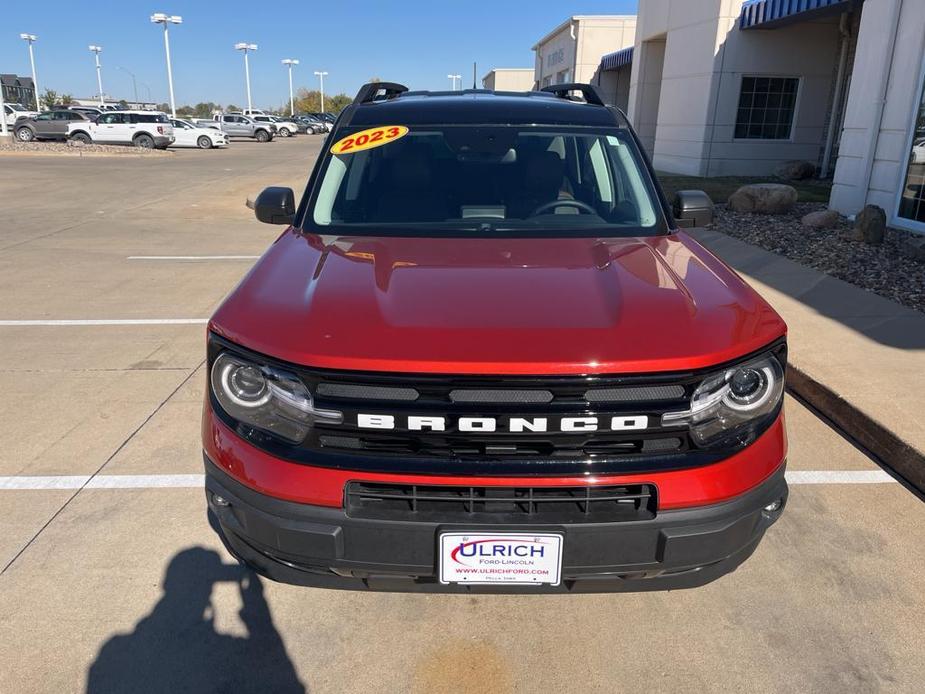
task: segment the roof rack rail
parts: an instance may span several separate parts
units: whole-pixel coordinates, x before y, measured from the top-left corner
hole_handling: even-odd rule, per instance
[[[367,103],[379,100],[385,100],[394,98],[408,91],[408,87],[402,84],[387,82],[371,82],[363,85],[358,92],[353,102],[355,104]]]
[[[577,91],[581,92],[584,99],[587,103],[603,106],[605,105],[602,95],[595,85],[580,83],[563,83],[544,87],[539,91],[551,93],[560,98],[570,98],[569,93],[573,91]]]

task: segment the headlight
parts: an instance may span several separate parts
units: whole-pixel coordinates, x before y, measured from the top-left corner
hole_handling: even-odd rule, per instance
[[[712,445],[734,436],[748,437],[753,431],[751,426],[776,411],[782,399],[784,387],[784,376],[782,364],[774,355],[769,354],[734,367],[708,378],[697,388],[692,397],[690,410],[665,413],[662,418],[662,426],[689,426],[691,435],[695,443],[704,447]]]
[[[305,385],[293,374],[270,366],[258,364],[223,351],[214,361],[210,377],[212,391],[222,409],[232,418],[250,426],[278,436],[292,444],[303,441],[316,419],[339,424],[342,420],[342,413],[314,408],[312,397]]]

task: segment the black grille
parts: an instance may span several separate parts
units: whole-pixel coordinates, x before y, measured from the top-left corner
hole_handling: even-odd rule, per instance
[[[422,522],[479,522],[584,523],[647,520],[655,517],[657,505],[655,485],[647,484],[593,487],[484,487],[433,485],[400,485],[351,482],[345,488],[345,507],[349,517],[388,520],[414,520]]]
[[[491,476],[573,475],[577,471],[588,474],[626,474],[698,467],[719,461],[748,443],[745,439],[730,440],[727,447],[700,448],[694,443],[686,426],[661,426],[663,413],[687,409],[692,394],[705,377],[725,367],[721,365],[697,371],[650,374],[571,376],[498,376],[360,372],[319,369],[277,362],[280,368],[294,372],[314,395],[317,408],[340,411],[344,416],[340,425],[317,421],[305,440],[295,446],[230,418],[213,399],[214,411],[244,439],[273,455],[294,462],[316,466],[370,472]],[[252,354],[213,335],[210,340],[210,363],[226,348],[259,361],[275,363],[265,356]],[[570,419],[596,417],[601,425],[594,430],[579,431],[563,427],[563,418]],[[359,414],[393,417],[395,425],[386,429],[360,426]],[[460,422],[474,418],[491,419],[499,424],[495,430],[464,429]],[[411,418],[435,417],[446,422],[443,430],[411,426]],[[644,428],[618,427],[612,424],[614,418],[646,417]],[[750,441],[774,421],[776,412],[749,432]],[[522,420],[535,421],[546,418],[548,429],[523,428]],[[783,342],[770,347],[785,364],[787,351]]]

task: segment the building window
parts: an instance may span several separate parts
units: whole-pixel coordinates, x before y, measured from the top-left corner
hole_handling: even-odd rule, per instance
[[[788,77],[769,77],[743,76],[735,129],[735,138],[744,139],[787,140],[791,136],[799,79]]]
[[[917,105],[907,168],[901,191],[898,212],[898,217],[908,220],[921,223],[925,222],[925,92]]]

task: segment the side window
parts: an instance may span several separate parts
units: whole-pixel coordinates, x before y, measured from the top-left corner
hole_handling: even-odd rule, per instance
[[[52,119],[52,114],[50,113],[43,113],[35,117],[36,122],[37,121],[47,121]]]
[[[68,120],[75,121],[80,121],[84,120],[84,118],[81,114],[72,111],[68,113]]]
[[[114,122],[112,114],[104,114],[97,120],[101,124],[110,124]]]

